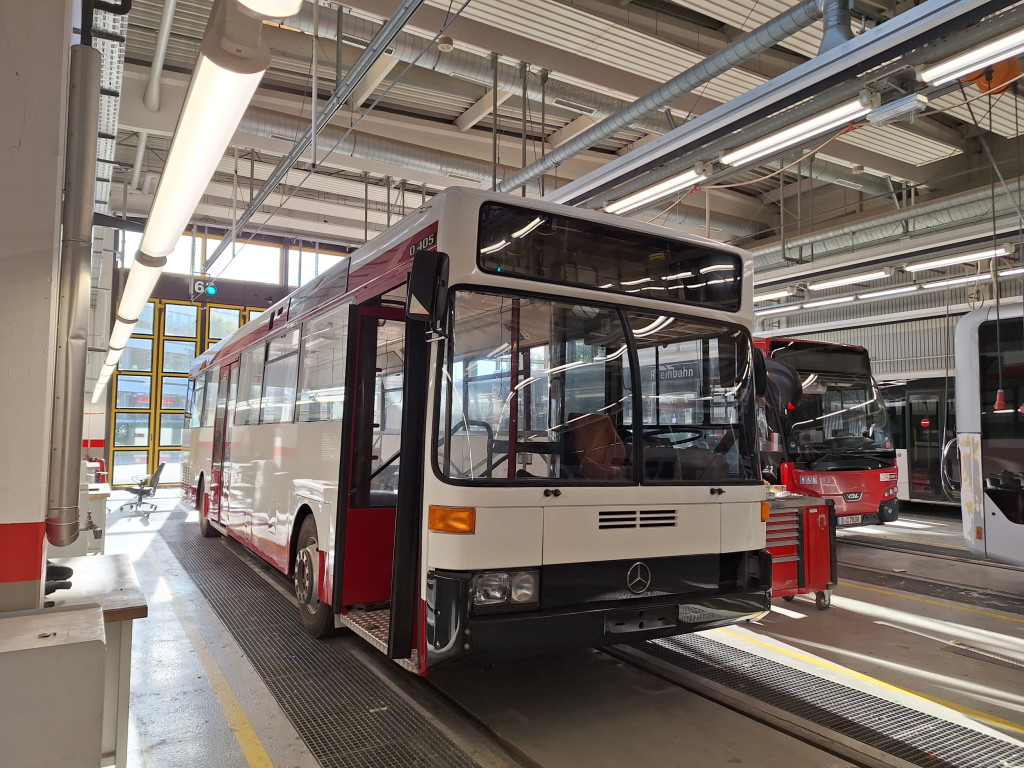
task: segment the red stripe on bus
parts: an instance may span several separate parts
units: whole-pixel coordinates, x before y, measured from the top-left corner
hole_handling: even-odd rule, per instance
[[[16,523],[0,524],[0,583],[5,583],[36,580],[42,580],[44,555],[45,521],[36,523]]]
[[[82,439],[82,447],[85,448],[101,448],[101,449],[105,447],[105,440],[99,439]]]

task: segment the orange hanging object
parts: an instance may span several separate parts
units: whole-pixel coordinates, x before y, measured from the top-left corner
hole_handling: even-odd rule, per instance
[[[990,91],[994,94],[1002,93],[1006,88],[1007,84],[1022,73],[1020,58],[1013,57],[1003,61],[997,62],[983,69],[962,77],[963,82],[975,84],[981,92],[985,93]],[[991,79],[986,75],[991,70]]]

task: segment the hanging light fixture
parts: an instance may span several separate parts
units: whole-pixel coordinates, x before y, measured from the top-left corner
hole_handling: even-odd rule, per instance
[[[795,293],[792,289],[784,289],[754,296],[753,302],[757,303],[777,299],[787,298]]]
[[[1013,255],[1014,247],[1005,245],[998,248],[991,248],[981,251],[940,258],[922,262],[907,264],[903,269],[908,272],[915,272],[932,269],[937,269],[952,265],[969,263],[986,260],[992,258]]]
[[[816,116],[801,121],[787,128],[740,148],[723,154],[720,159],[722,163],[730,166],[741,165],[763,157],[778,153],[782,150],[810,139],[820,134],[849,123],[865,115],[879,105],[878,93],[865,89],[857,100],[848,102]]]
[[[932,85],[940,85],[954,81],[1002,60],[1017,56],[1024,52],[1024,30],[1018,30],[920,71],[919,76],[921,80]]]
[[[147,220],[139,252],[135,257],[119,302],[106,357],[93,393],[92,402],[97,403],[138,321],[167,261],[193,213],[229,143],[270,61],[270,50],[260,39],[262,20],[294,15],[301,6],[302,0],[218,0],[213,8],[191,81]]]
[[[659,199],[677,193],[695,186],[707,178],[707,173],[703,164],[698,164],[694,168],[671,177],[605,206],[604,210],[609,213],[619,214],[634,210]]]

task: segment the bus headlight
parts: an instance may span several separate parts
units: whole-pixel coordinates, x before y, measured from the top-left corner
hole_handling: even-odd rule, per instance
[[[539,574],[535,569],[509,572],[488,572],[475,575],[472,581],[472,596],[474,612],[479,613],[537,608],[539,600]]]

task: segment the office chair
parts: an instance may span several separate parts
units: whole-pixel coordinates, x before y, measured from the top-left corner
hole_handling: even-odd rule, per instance
[[[151,507],[154,512],[157,508],[155,504],[144,499],[154,496],[159,483],[160,476],[166,463],[160,463],[154,473],[150,476],[136,476],[132,478],[137,484],[127,489],[131,493],[136,495],[136,499],[122,505],[118,508],[118,512],[139,513],[147,517],[150,511],[145,511],[142,507]]]

